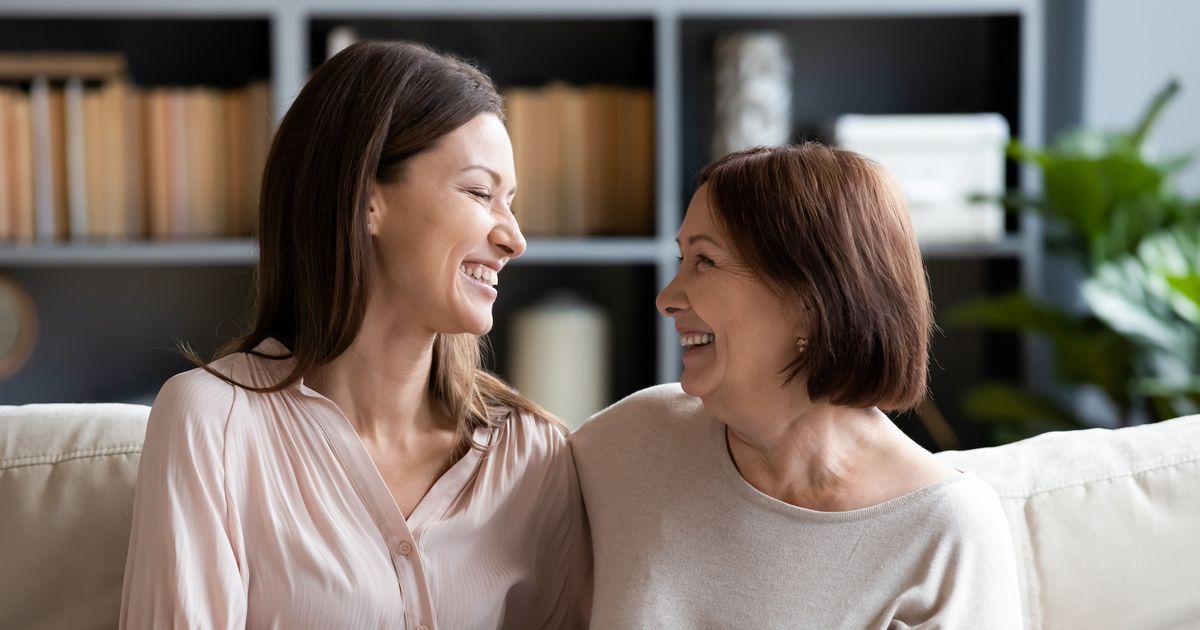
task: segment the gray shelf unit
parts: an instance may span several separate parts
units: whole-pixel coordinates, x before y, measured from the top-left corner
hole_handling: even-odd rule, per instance
[[[685,206],[685,164],[680,147],[690,130],[682,129],[683,91],[681,36],[687,20],[786,21],[1012,16],[1019,22],[1019,97],[1020,137],[1030,143],[1042,142],[1043,46],[1043,0],[909,0],[902,5],[891,0],[583,0],[567,3],[556,0],[355,0],[332,2],[309,0],[111,0],[102,4],[87,0],[0,0],[0,20],[33,18],[57,20],[140,19],[176,20],[205,19],[249,20],[266,19],[269,24],[269,60],[274,110],[278,121],[305,80],[311,56],[309,30],[314,21],[350,16],[366,20],[444,19],[463,20],[511,19],[538,20],[650,20],[653,30],[653,86],[656,96],[656,232],[647,238],[585,241],[534,240],[526,263],[635,265],[652,268],[656,286],[664,286],[676,271],[674,236]],[[208,243],[42,246],[0,249],[0,274],[10,269],[79,265],[86,269],[113,265],[198,267],[251,265],[254,258],[252,245],[246,242]],[[929,260],[1011,260],[1021,289],[1040,295],[1042,248],[1041,226],[1035,217],[1023,216],[1007,239],[997,244],[930,245],[925,252]],[[679,346],[670,321],[659,317],[654,336],[657,381],[675,380],[679,369]],[[1025,378],[1038,378],[1040,363],[1026,340]],[[1031,172],[1024,172],[1021,185],[1031,192],[1038,185]]]

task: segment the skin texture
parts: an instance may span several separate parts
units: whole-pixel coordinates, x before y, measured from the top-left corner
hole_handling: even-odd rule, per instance
[[[754,272],[745,266],[711,211],[706,184],[695,193],[679,232],[681,261],[679,273],[657,298],[659,312],[674,319],[681,336],[708,333],[716,335],[713,344],[684,352],[681,384],[685,392],[702,400],[707,410],[726,424],[729,453],[745,480],[761,492],[795,506],[824,511],[842,511],[871,506],[906,494],[959,473],[940,463],[900,431],[880,409],[843,407],[809,399],[802,379],[786,385],[783,370],[797,354],[796,339],[804,335],[805,317],[779,299]]]
[[[452,464],[459,449],[452,421],[428,393],[433,344],[437,334],[484,334],[492,328],[492,308],[497,292],[470,279],[458,270],[464,262],[484,264],[498,271],[524,252],[526,244],[510,208],[517,187],[511,144],[503,123],[495,115],[483,114],[444,137],[430,150],[411,158],[398,182],[372,188],[368,217],[376,250],[369,301],[361,331],[345,353],[306,376],[306,383],[335,403],[355,428],[404,514],[408,516],[433,484]]]

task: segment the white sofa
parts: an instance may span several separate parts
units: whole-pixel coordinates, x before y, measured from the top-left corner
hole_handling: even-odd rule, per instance
[[[1007,446],[938,455],[960,468],[972,471],[991,483],[1001,496],[1012,531],[1019,563],[1026,627],[1032,630],[1200,628],[1200,416],[1116,431],[1094,430],[1049,434]],[[61,630],[116,627],[136,471],[148,408],[129,405],[34,405],[0,408],[0,628]]]

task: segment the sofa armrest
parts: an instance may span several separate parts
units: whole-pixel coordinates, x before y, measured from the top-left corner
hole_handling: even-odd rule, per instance
[[[0,628],[59,629],[115,627],[118,619],[125,559],[129,539],[135,481],[149,408],[136,405],[107,404],[0,406],[0,534]]]

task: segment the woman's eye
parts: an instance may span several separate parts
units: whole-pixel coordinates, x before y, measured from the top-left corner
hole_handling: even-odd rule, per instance
[[[709,257],[699,254],[694,257],[696,266],[700,266],[702,265],[709,266],[713,266],[716,264]],[[684,260],[684,256],[676,256],[676,263],[682,264]]]
[[[485,191],[477,190],[469,190],[468,193],[475,197],[479,199],[484,200],[489,202],[493,200],[494,196]]]

